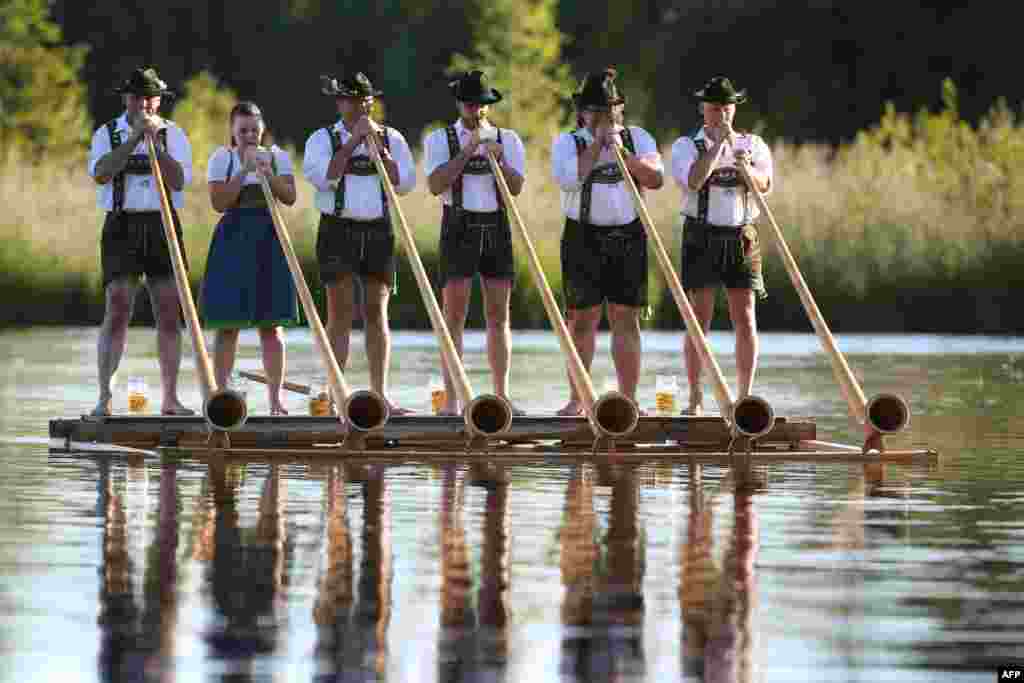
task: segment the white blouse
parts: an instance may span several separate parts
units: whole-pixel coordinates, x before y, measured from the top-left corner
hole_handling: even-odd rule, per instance
[[[237,148],[218,147],[210,157],[207,166],[207,182],[231,180],[227,174],[230,165],[232,177],[239,175],[244,165],[239,156]],[[277,175],[284,176],[293,175],[293,166],[290,158],[286,152],[276,145],[272,145],[270,151],[273,155]],[[259,184],[259,175],[253,171],[245,175],[243,185]]]

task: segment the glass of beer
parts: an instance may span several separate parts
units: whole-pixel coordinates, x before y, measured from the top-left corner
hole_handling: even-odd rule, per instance
[[[312,378],[310,385],[309,406],[309,414],[312,416],[331,416],[331,406],[329,385],[325,376],[316,376]]]
[[[436,416],[443,409],[446,402],[446,392],[442,377],[435,375],[430,378],[428,385],[430,396],[432,411]]]
[[[144,378],[140,377],[130,377],[127,382],[128,398],[128,406],[129,412],[138,414],[146,411],[148,403],[147,388]]]
[[[676,411],[676,398],[678,391],[678,383],[676,375],[656,375],[656,409],[658,414],[664,416],[674,415]]]

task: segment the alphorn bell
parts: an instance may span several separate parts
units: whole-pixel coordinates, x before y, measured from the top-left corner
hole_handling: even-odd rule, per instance
[[[368,390],[351,391],[340,369],[306,281],[304,277],[279,206],[266,176],[259,172],[261,187],[280,243],[316,344],[326,368],[328,381],[339,408],[339,419],[359,431],[368,431],[378,428],[387,422],[391,410],[384,397],[374,391]]]
[[[239,393],[226,388],[218,388],[203,336],[191,291],[170,205],[158,160],[154,139],[148,132],[145,136],[153,177],[160,196],[162,222],[169,250],[174,278],[185,321],[191,336],[203,400],[203,414],[209,426],[222,431],[238,430],[245,422],[247,417],[246,401]]]
[[[651,243],[665,279],[668,284],[687,329],[703,361],[710,369],[712,387],[723,418],[731,423],[734,432],[749,438],[756,438],[768,433],[773,428],[775,420],[773,409],[765,399],[752,395],[735,400],[712,352],[702,327],[695,314],[659,235],[634,180],[627,167],[621,149],[616,145],[611,145],[620,172],[629,189],[642,224]]]
[[[474,397],[465,369],[455,347],[417,249],[414,238],[402,211],[397,195],[380,155],[375,133],[371,133],[365,139],[382,185],[397,219],[398,233],[405,249],[425,306],[439,344],[443,359],[452,376],[457,397],[464,407],[463,415],[468,433],[474,437],[492,438],[508,430],[512,419],[512,408],[507,400],[492,394],[484,394]]]
[[[838,346],[807,285],[776,221],[763,195],[754,183],[747,162],[742,162],[737,165],[750,191],[754,196],[770,227],[772,235],[782,257],[784,265],[823,348],[831,362],[834,375],[847,402],[851,416],[875,432],[866,436],[864,451],[874,446],[882,447],[881,435],[899,432],[907,426],[910,416],[909,406],[902,397],[891,393],[881,393],[874,396],[868,401]]]
[[[638,423],[639,411],[635,402],[618,391],[610,391],[597,398],[592,381],[573,342],[546,278],[530,236],[512,195],[500,166],[494,156],[488,151],[486,155],[513,226],[526,249],[530,269],[541,295],[542,301],[563,353],[566,357],[569,373],[579,395],[589,422],[596,437],[621,437],[633,431]]]

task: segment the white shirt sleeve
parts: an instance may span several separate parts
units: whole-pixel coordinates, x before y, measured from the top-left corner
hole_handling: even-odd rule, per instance
[[[96,165],[100,159],[111,151],[110,136],[105,125],[95,131],[92,138],[87,168],[89,175],[96,178]]]
[[[571,134],[563,133],[558,136],[554,143],[552,153],[552,172],[554,179],[564,192],[575,192],[580,190],[582,183],[579,177],[578,162],[575,142]]]
[[[410,149],[403,135],[394,128],[387,128],[386,133],[389,139],[390,154],[398,166],[399,180],[395,190],[398,195],[406,195],[414,188],[416,179],[415,164]]]
[[[272,145],[271,150],[276,166],[276,174],[280,176],[294,176],[294,171],[293,165],[288,153],[277,145]]]
[[[771,193],[775,184],[774,176],[773,161],[770,149],[760,136],[754,136],[751,152],[751,165],[760,172],[766,174],[769,179],[768,191],[763,194],[767,195]]]
[[[678,187],[685,191],[689,191],[688,177],[693,164],[697,158],[697,148],[690,137],[682,136],[674,142],[671,149],[671,160],[670,160],[672,175]]]
[[[450,160],[445,130],[443,127],[434,130],[425,137],[424,142],[425,163],[424,167],[425,173],[428,176]]]
[[[226,147],[218,147],[209,158],[207,165],[207,182],[224,182],[228,180],[227,174],[232,154]],[[236,174],[239,169],[232,169],[232,174]]]
[[[326,176],[333,152],[330,136],[322,127],[309,136],[305,145],[303,161],[303,173],[306,179],[318,190],[330,192],[334,190],[335,183],[327,180]]]
[[[635,126],[629,127],[633,139],[636,151],[636,156],[647,161],[654,162],[654,168],[662,174],[664,171],[664,166],[660,152],[654,139],[646,130]]]
[[[184,187],[188,187],[191,183],[193,174],[192,161],[192,151],[190,143],[186,135],[182,129],[175,124],[171,124],[168,129],[167,140],[168,154],[181,165],[183,171],[184,181]]]
[[[515,131],[506,129],[502,131],[502,145],[504,156],[506,163],[525,179],[525,168],[526,162],[525,147],[521,139]]]

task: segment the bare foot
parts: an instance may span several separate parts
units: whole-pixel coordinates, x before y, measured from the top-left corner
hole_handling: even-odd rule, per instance
[[[100,397],[97,404],[90,413],[91,416],[109,416],[113,413],[111,409],[112,397]]]
[[[270,414],[273,416],[284,415],[288,415],[288,412],[281,404],[271,405]]]
[[[696,417],[703,416],[704,412],[703,408],[701,404],[694,404],[689,407],[682,410],[680,415],[687,416],[692,416]]]
[[[176,399],[171,402],[164,402],[161,411],[162,415],[187,416],[196,415],[195,411],[186,407]]]
[[[576,400],[571,400],[563,407],[554,413],[559,416],[581,416],[583,413],[582,404]]]

